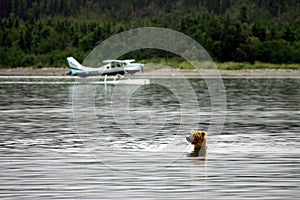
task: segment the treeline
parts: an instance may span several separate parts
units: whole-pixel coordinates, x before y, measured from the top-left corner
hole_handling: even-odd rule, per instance
[[[150,26],[170,28],[186,34],[200,43],[216,61],[223,62],[227,61],[246,62],[252,63],[256,61],[275,63],[300,63],[300,2],[296,0],[251,0],[247,1],[239,0],[147,0],[143,1],[137,0],[105,0],[99,1],[87,0],[0,0],[0,67],[9,67],[31,66],[40,67],[57,67],[66,66],[66,56],[73,56],[82,61],[87,54],[99,43],[112,35],[132,28]],[[137,59],[146,59],[158,57],[171,57],[175,55],[159,51],[143,50],[131,54]]]

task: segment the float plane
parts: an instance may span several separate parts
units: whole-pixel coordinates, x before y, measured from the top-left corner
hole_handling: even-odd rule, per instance
[[[141,70],[143,71],[144,64],[138,63],[134,63],[135,61],[134,59],[126,60],[107,60],[103,61],[104,65],[98,68],[86,67],[79,63],[76,59],[72,57],[67,57],[68,64],[71,69],[67,74],[69,75],[82,77],[95,76],[118,76],[128,74],[132,75]]]

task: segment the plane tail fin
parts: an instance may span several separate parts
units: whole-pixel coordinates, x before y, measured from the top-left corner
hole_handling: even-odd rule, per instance
[[[83,69],[84,67],[84,66],[80,64],[77,60],[72,57],[68,57],[67,59],[68,63],[71,68],[79,69]]]

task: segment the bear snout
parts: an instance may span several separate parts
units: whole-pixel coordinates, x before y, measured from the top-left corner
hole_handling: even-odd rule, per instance
[[[190,143],[192,143],[191,139],[189,138],[191,137],[186,137],[186,140]]]

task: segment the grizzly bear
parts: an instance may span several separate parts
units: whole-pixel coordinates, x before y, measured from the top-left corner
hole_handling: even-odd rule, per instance
[[[204,155],[206,154],[206,148],[207,150],[206,142],[207,138],[206,137],[206,132],[204,131],[195,130],[191,130],[190,135],[191,136],[186,137],[186,140],[190,143],[194,145],[194,151],[191,155],[191,156],[195,156]]]

